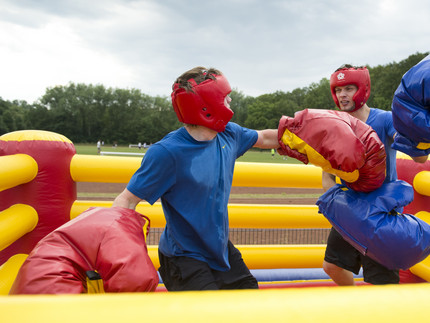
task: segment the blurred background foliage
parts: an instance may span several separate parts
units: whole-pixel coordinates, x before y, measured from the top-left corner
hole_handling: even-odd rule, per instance
[[[177,119],[169,97],[150,96],[137,89],[106,88],[102,85],[68,83],[66,86],[57,86],[46,89],[46,93],[33,103],[18,100],[10,101],[0,100],[0,135],[17,130],[34,129],[51,131],[64,135],[75,143],[94,143],[101,139],[105,144],[153,143],[159,140],[169,132],[181,126]],[[328,77],[311,84],[307,87],[294,89],[290,92],[278,91],[254,97],[244,95],[239,89],[233,89],[231,107],[235,113],[232,121],[249,128],[256,129],[277,128],[281,115],[293,116],[295,112],[308,108],[317,109],[334,109],[335,105],[331,96]],[[371,107],[390,110],[393,95],[404,73],[426,56],[429,53],[416,53],[401,61],[368,68],[370,73],[372,86],[371,95],[367,103]]]

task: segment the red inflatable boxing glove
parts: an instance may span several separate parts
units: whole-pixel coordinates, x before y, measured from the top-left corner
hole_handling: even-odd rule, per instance
[[[386,158],[384,146],[375,131],[368,125],[344,112],[329,110],[306,109],[295,113],[295,118],[284,116],[280,119],[278,130],[278,139],[281,147],[277,151],[282,155],[287,155],[297,159],[306,164],[310,163],[320,167],[325,171],[335,175],[342,179],[348,187],[356,191],[365,192],[370,192],[381,186],[385,179],[386,166],[385,162]]]
[[[71,294],[97,292],[137,292],[154,291],[159,281],[158,274],[148,255],[146,243],[146,237],[149,227],[149,219],[130,209],[117,208],[91,208],[76,218],[56,229],[40,241],[32,251],[22,266],[11,289],[10,294]]]

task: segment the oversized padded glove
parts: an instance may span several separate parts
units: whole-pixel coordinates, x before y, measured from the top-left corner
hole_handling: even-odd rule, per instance
[[[393,97],[392,106],[393,124],[398,134],[395,138],[392,147],[393,148],[414,157],[419,156],[424,156],[430,154],[430,54],[420,62],[405,73]]]
[[[385,179],[386,165],[386,156],[384,146],[375,131],[368,125],[344,112],[329,110],[306,109],[295,113],[294,118],[285,116],[280,119],[278,130],[278,138],[280,145],[279,154],[295,158],[306,164],[310,163],[320,167],[325,171],[341,178],[349,188],[362,192],[370,192],[381,186]]]
[[[317,202],[319,210],[342,236],[348,242],[364,255],[368,256],[379,263],[392,270],[401,269],[405,270],[426,258],[430,253],[430,225],[413,215],[400,213],[401,209],[413,200],[414,192],[412,186],[403,181],[398,180],[383,184],[379,189],[369,193],[363,193],[350,190],[344,186],[337,184],[322,195]]]
[[[11,289],[10,294],[74,294],[91,292],[94,288],[88,284],[95,278],[103,280],[97,290],[107,292],[137,292],[154,291],[159,281],[158,274],[149,257],[145,240],[149,227],[149,219],[130,209],[116,207],[112,208],[91,208],[72,220],[53,231],[40,241],[32,251],[23,264]]]
[[[412,157],[426,156],[430,154],[430,143],[418,142],[416,142],[409,138],[402,135],[403,134],[397,133],[395,137],[394,142],[392,145],[392,148],[400,151]]]

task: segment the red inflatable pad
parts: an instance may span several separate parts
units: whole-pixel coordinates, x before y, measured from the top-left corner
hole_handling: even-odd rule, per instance
[[[20,238],[0,252],[0,265],[4,263],[12,256],[19,253],[28,254],[43,237],[70,220],[70,209],[77,197],[76,184],[71,177],[70,170],[71,160],[76,153],[75,147],[71,141],[62,135],[53,132],[34,130],[23,130],[5,134],[0,137],[0,156],[19,154],[25,154],[30,156],[37,162],[38,170],[36,177],[32,181],[0,192],[0,211],[5,210],[15,204],[27,204],[34,208],[38,215],[38,222],[34,230]]]
[[[137,292],[154,291],[159,281],[158,275],[148,255],[145,239],[149,225],[149,219],[130,209],[115,207],[117,208],[91,208],[76,218],[58,228],[49,234],[39,242],[30,254],[22,266],[11,289],[10,294],[75,294],[88,292],[86,271],[97,272],[103,281],[104,292]]]
[[[398,179],[403,180],[412,185],[415,177],[417,174],[423,171],[430,171],[430,160],[428,160],[424,163],[415,163],[412,159],[408,158],[400,158],[398,157],[396,161],[397,165],[397,169]],[[427,196],[420,194],[414,190],[414,198],[412,202],[404,207],[404,213],[415,214],[420,211],[425,211],[430,212],[430,196]]]

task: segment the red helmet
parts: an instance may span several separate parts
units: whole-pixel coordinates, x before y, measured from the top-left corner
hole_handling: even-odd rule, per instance
[[[349,68],[345,67],[338,70],[332,74],[330,80],[330,84],[331,92],[333,99],[338,107],[340,107],[338,99],[335,92],[335,88],[339,86],[345,86],[351,84],[357,85],[358,91],[354,94],[353,99],[355,103],[355,108],[351,112],[357,110],[363,106],[369,98],[370,94],[371,85],[369,72],[367,67],[353,67]]]
[[[215,80],[209,78],[198,84],[193,79],[187,80],[192,86],[192,91],[188,91],[184,88],[180,88],[178,82],[173,85],[173,91],[171,95],[172,100],[172,104],[180,122],[204,126],[219,132],[224,131],[227,124],[231,119],[234,113],[230,108],[226,107],[224,101],[226,96],[231,92],[231,88],[226,78],[222,75],[216,75],[212,74],[215,78]]]

